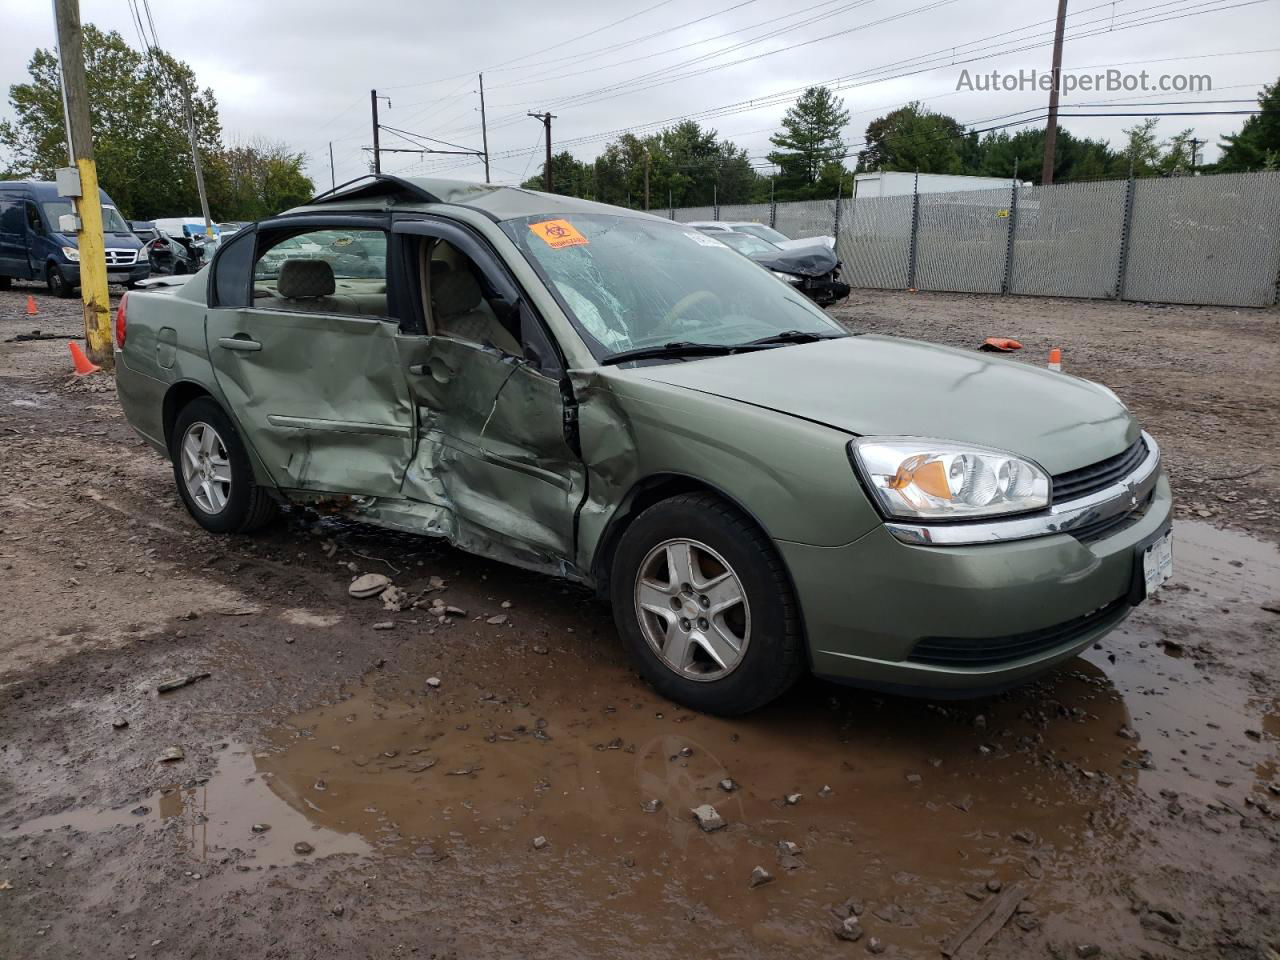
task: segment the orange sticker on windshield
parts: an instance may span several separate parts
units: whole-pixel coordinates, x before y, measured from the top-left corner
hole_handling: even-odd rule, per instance
[[[589,240],[568,222],[562,219],[557,219],[529,224],[529,229],[542,239],[547,245],[555,249],[578,245],[587,245]]]

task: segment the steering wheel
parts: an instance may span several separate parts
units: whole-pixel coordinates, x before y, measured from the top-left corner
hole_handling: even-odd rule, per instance
[[[676,321],[680,319],[683,314],[692,307],[705,302],[715,307],[719,306],[721,302],[717,295],[707,290],[699,290],[684,296],[666,311],[660,322],[660,327],[665,330],[674,329]]]

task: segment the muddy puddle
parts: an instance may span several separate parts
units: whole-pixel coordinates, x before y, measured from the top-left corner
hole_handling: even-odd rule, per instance
[[[1280,703],[1259,696],[1246,665],[1221,661],[1275,627],[1260,605],[1280,593],[1280,552],[1271,546],[1195,523],[1177,526],[1174,581],[1100,646],[1042,681],[990,700],[941,704],[878,696],[810,680],[783,701],[747,718],[727,720],[690,713],[657,698],[627,671],[558,652],[481,676],[444,671],[437,689],[420,676],[374,672],[326,702],[268,730],[256,750],[228,746],[208,782],[171,787],[141,803],[145,811],[74,812],[21,825],[20,830],[166,829],[196,856],[252,867],[343,853],[386,858],[504,884],[505,896],[527,909],[555,910],[571,894],[606,904],[633,936],[661,941],[673,912],[737,925],[761,945],[804,949],[832,944],[830,907],[856,900],[866,930],[907,951],[935,949],[1003,886],[1026,883],[1032,908],[1012,923],[1080,939],[1080,921],[1116,866],[1187,856],[1212,869],[1231,870],[1230,849],[1195,835],[1178,851],[1152,850],[1152,807],[1175,803],[1221,824],[1279,809]],[[711,803],[728,825],[712,833],[701,830],[689,811]],[[748,887],[756,865],[773,874],[772,883]],[[1126,932],[1091,930],[1121,941]]]

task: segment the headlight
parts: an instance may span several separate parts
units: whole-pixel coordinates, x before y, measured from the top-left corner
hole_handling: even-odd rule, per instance
[[[61,249],[63,253],[70,262],[79,262],[80,258],[79,252],[76,247],[68,246],[63,246]]]
[[[769,271],[775,276],[793,285],[798,285],[801,283],[803,278],[790,274],[778,271],[773,270]]]
[[[1047,473],[1033,462],[1002,452],[951,441],[923,439],[870,437],[852,440],[850,447],[867,486],[873,491],[886,515],[916,519],[958,519],[1030,511],[1049,506],[1050,479]]]

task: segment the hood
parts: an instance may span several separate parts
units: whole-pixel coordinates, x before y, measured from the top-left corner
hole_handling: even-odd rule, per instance
[[[825,275],[836,268],[838,261],[835,253],[824,245],[806,242],[806,245],[798,248],[784,249],[775,254],[752,256],[752,260],[772,270],[801,276],[814,277]]]
[[[1053,475],[1083,467],[1119,453],[1138,438],[1139,427],[1122,404],[1088,381],[975,351],[970,352],[914,341],[878,336],[855,336],[727,356],[633,368],[627,374],[750,404],[837,428],[854,435],[909,436],[956,440],[993,447],[1033,459]]]
[[[798,249],[814,245],[822,245],[830,249],[834,250],[836,246],[836,242],[834,236],[823,236],[819,237],[814,237],[782,241],[774,241],[777,246],[789,250]]]

